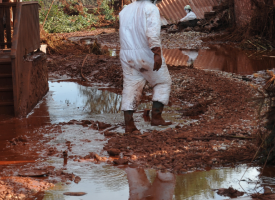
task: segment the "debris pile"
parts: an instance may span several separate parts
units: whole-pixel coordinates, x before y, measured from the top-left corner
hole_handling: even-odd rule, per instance
[[[255,0],[251,0],[252,5],[255,6],[252,16],[249,22],[241,27],[236,27],[236,25],[229,27],[225,33],[221,35],[216,35],[207,39],[211,39],[220,40],[226,42],[236,42],[240,43],[240,47],[243,49],[262,50],[270,50],[274,49],[275,45],[275,28],[274,24],[275,18],[275,7],[273,1],[267,0],[268,1]]]
[[[221,5],[212,7],[214,8],[213,14],[214,13],[216,14],[213,16],[207,16],[207,13],[205,13],[205,19],[199,21],[198,24],[200,26],[193,28],[196,29],[198,31],[204,31],[208,32],[222,30],[232,27],[235,23],[234,12],[234,4],[233,0],[227,0],[229,1],[224,1]]]

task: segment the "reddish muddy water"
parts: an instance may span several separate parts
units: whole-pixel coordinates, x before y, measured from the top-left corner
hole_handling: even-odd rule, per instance
[[[127,168],[105,163],[98,163],[82,160],[75,160],[71,157],[78,155],[85,156],[91,151],[107,157],[107,153],[102,150],[107,140],[100,132],[78,124],[70,124],[60,125],[59,123],[68,122],[72,120],[90,120],[103,122],[113,125],[110,127],[119,132],[123,132],[123,119],[120,107],[121,96],[108,88],[85,86],[75,82],[68,82],[64,81],[58,82],[49,82],[50,91],[27,118],[19,119],[2,116],[0,123],[1,165],[0,172],[6,176],[17,176],[19,166],[31,167],[36,165],[53,166],[68,173],[73,173],[81,178],[81,182],[57,182],[53,188],[37,195],[37,199],[43,199],[47,200],[54,199],[58,200],[69,199],[99,199],[103,200],[116,199],[167,199],[185,200],[226,199],[228,198],[218,195],[214,189],[233,187],[245,192],[244,196],[257,192],[263,193],[268,189],[273,191],[275,183],[274,169],[266,170],[260,177],[260,167],[250,167],[245,174],[246,165],[234,166],[230,168],[214,169],[207,171],[190,172],[175,176],[169,173],[161,173],[151,169]],[[64,159],[59,155],[45,156],[45,151],[38,147],[44,144],[56,148],[58,153],[66,150],[68,140],[72,144],[68,152],[68,159]],[[172,106],[165,111],[165,118],[181,123],[196,123],[191,118],[177,119],[177,106]],[[10,148],[6,148],[7,141],[22,135],[27,137],[25,145],[15,145]],[[144,120],[141,112],[136,112],[135,116],[137,125],[143,132],[151,126]],[[63,195],[64,192],[84,192],[88,194],[80,197]],[[150,102],[144,102],[139,106],[140,111],[151,106]],[[36,138],[36,143],[28,145],[29,138]],[[50,180],[56,178],[51,176],[43,179]]]
[[[193,50],[187,49],[163,49],[163,54],[165,58],[167,64],[172,70],[174,66],[175,67],[188,66],[193,63],[194,68],[208,70],[225,71],[223,72],[233,73],[241,75],[252,75],[252,74],[262,70],[272,69],[275,65],[275,51],[264,51],[260,52],[250,51],[244,51],[238,48],[222,45],[213,45],[208,49]],[[110,56],[119,56],[119,51],[114,50],[110,50]]]

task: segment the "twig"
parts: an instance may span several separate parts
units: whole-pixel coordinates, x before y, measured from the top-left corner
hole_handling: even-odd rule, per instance
[[[50,7],[45,19],[44,20],[42,27],[43,28],[49,13],[55,0],[53,0]]]
[[[88,82],[87,78],[83,75],[82,70],[87,58],[89,55],[90,54],[87,54],[83,61],[82,66],[80,72],[82,78],[87,82]]]

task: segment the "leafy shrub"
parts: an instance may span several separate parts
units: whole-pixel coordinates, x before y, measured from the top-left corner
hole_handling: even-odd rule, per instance
[[[105,19],[108,20],[115,20],[114,13],[113,14],[113,9],[111,9],[109,8],[107,0],[103,0],[102,5],[101,3],[102,14],[105,15]]]
[[[99,21],[99,17],[93,14],[88,14],[88,8],[82,7],[81,14],[75,15],[69,15],[64,12],[64,7],[68,4],[60,4],[60,0],[58,5],[54,3],[49,13],[43,28],[46,32],[53,33],[72,32],[84,30],[91,30],[92,26]],[[105,20],[113,21],[116,19],[113,15],[113,9],[110,9],[108,5],[107,0],[103,0],[103,1],[100,7],[101,13],[100,11],[99,15],[104,15]],[[41,23],[42,25],[46,17],[49,9],[49,5],[45,5],[44,0],[38,0],[41,7],[39,14],[40,25]],[[73,11],[77,12],[76,8],[72,6],[68,7]],[[26,1],[31,1],[29,0],[23,0]],[[71,1],[73,3],[77,3],[72,1]]]

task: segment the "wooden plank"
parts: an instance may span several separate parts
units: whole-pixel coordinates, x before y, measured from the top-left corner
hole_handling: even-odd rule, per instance
[[[6,31],[7,43],[12,43],[11,42],[11,26],[10,22],[11,24],[10,17],[10,8],[8,7],[5,8],[6,20]],[[7,47],[7,48],[11,48],[11,44],[8,44]]]
[[[0,64],[6,63],[10,64],[11,63],[11,59],[9,54],[0,54]]]
[[[4,27],[3,20],[4,12],[4,8],[2,7],[0,7],[0,20],[1,18],[0,23],[0,43],[4,43]],[[0,45],[0,49],[4,49],[4,46],[6,45]]]
[[[18,45],[19,32],[21,17],[22,7],[22,3],[18,3],[17,7],[16,8],[16,18],[14,20],[14,29],[12,42],[11,57],[14,58],[16,57],[16,53]]]

